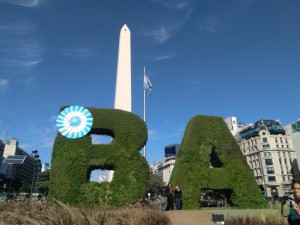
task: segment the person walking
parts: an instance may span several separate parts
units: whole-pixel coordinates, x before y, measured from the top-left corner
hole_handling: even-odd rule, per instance
[[[298,178],[294,178],[292,181],[292,185],[291,185],[294,192],[295,193],[291,196],[290,197],[292,201],[291,208],[289,211],[288,220],[289,225],[296,225],[300,224],[300,179]]]
[[[167,182],[163,182],[163,186],[162,184],[160,195],[162,196],[160,197],[161,209],[163,211],[165,211],[167,206],[167,201],[168,187],[166,183]]]
[[[167,195],[167,211],[169,210],[173,210],[174,208],[174,202],[173,191],[172,184],[170,183],[168,184]]]
[[[180,185],[176,185],[174,192],[175,200],[175,205],[177,210],[181,210],[182,208],[182,192],[179,186]]]

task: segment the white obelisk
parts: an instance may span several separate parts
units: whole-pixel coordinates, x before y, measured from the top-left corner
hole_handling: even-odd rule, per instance
[[[131,112],[132,111],[131,96],[131,44],[130,31],[126,25],[126,23],[122,28],[120,32],[119,45],[118,60],[117,69],[116,82],[114,109],[119,109]]]
[[[121,28],[119,42],[118,60],[117,67],[116,83],[115,94],[114,108],[123,110],[131,112],[132,111],[131,96],[131,42],[130,31],[126,24]],[[112,181],[114,172],[113,170],[108,170],[107,181],[110,182]]]

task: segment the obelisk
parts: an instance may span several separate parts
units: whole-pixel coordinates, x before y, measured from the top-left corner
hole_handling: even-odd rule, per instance
[[[116,83],[115,94],[114,109],[119,109],[131,112],[132,111],[131,96],[131,42],[130,31],[126,24],[121,28],[119,42],[118,60],[117,67]]]
[[[121,28],[119,42],[118,60],[117,67],[116,82],[115,95],[114,108],[123,110],[131,112],[132,111],[131,96],[131,42],[130,31],[126,24]],[[109,170],[107,174],[107,181],[110,182],[112,181],[114,172],[113,170]]]

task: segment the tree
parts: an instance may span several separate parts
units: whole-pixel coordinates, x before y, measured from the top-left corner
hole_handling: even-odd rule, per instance
[[[48,193],[48,188],[50,177],[50,171],[43,171],[45,172],[41,172],[39,175],[38,188],[38,192],[40,193],[44,193],[46,196]]]
[[[161,185],[162,185],[162,178],[155,174],[150,174],[150,175],[148,183],[147,192],[150,193],[148,192],[152,193],[159,194],[159,190]]]

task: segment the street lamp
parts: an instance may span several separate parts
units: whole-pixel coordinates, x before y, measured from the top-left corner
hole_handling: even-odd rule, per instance
[[[274,204],[275,200],[275,196],[277,191],[276,188],[272,188],[272,201]]]
[[[36,185],[37,180],[36,182],[35,180],[36,168],[37,160],[39,160],[39,157],[38,150],[33,150],[31,154],[32,157],[34,161],[33,164],[33,175],[32,179],[31,190],[30,195],[32,195],[32,191],[35,183],[35,187]]]

